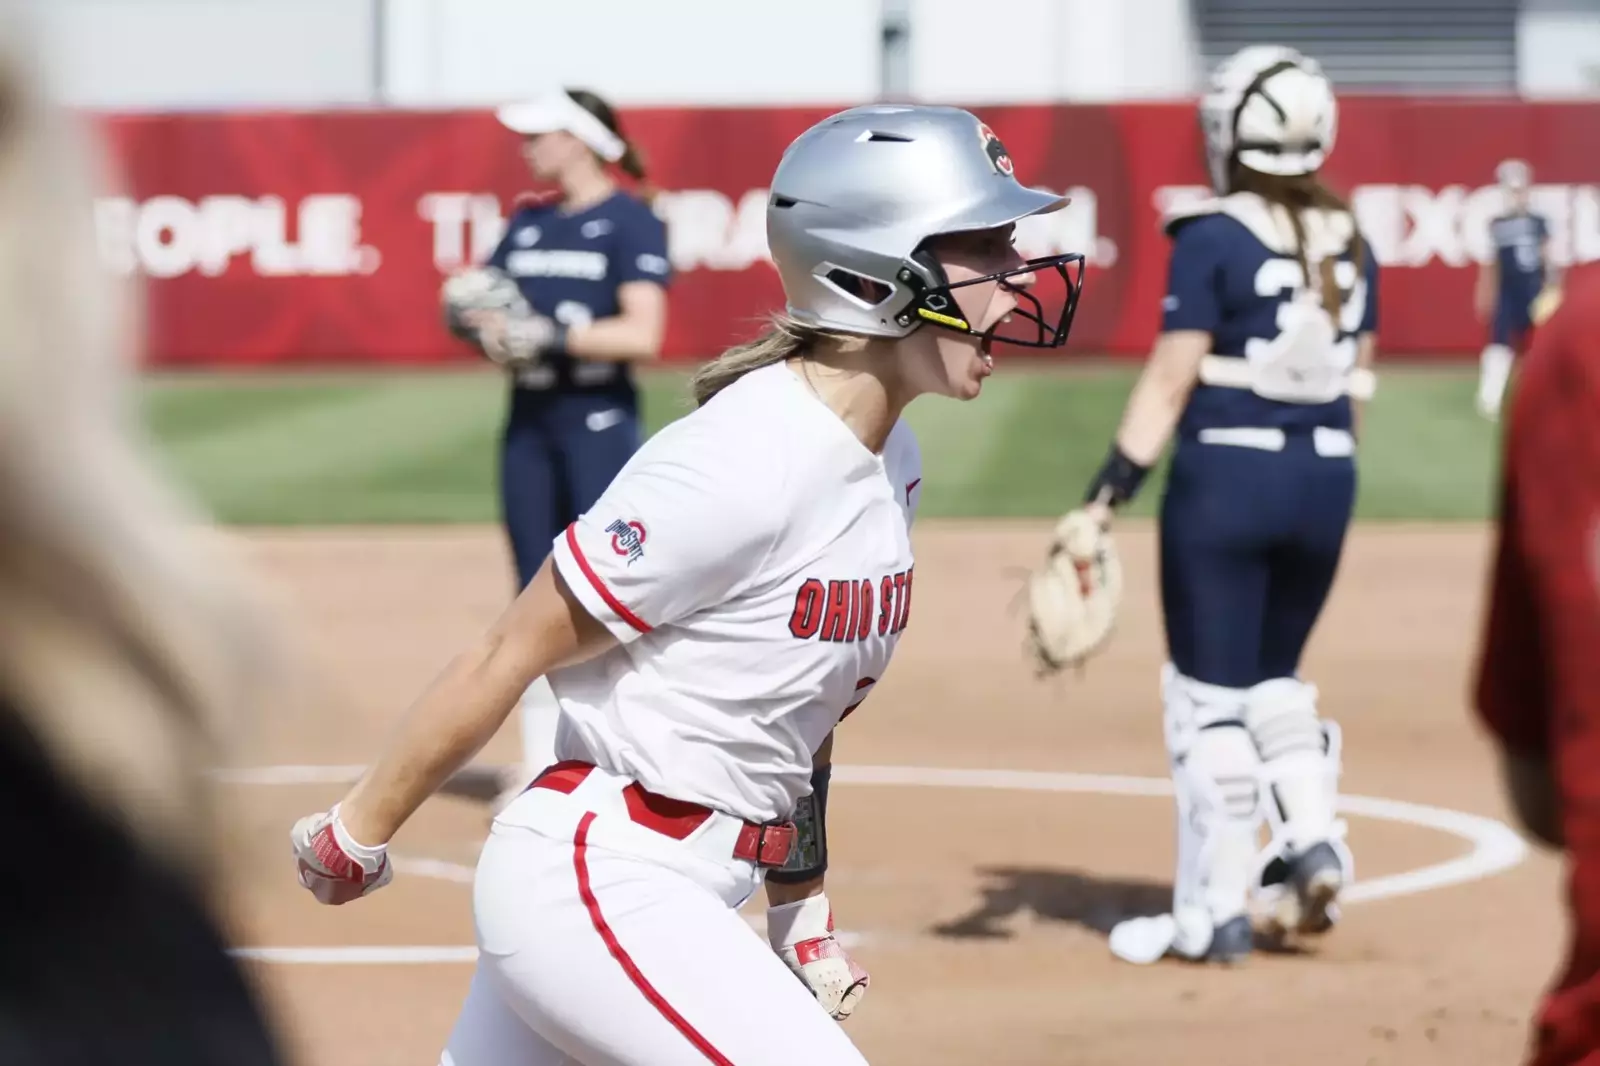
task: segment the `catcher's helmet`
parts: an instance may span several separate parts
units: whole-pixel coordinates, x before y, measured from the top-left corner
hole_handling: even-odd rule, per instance
[[[1311,174],[1320,168],[1335,144],[1338,110],[1331,84],[1316,61],[1291,48],[1274,45],[1251,45],[1235,53],[1216,67],[1199,107],[1210,178],[1218,193],[1228,193],[1228,174],[1233,161],[1255,172],[1283,176]]]
[[[844,111],[819,122],[787,147],[773,179],[766,214],[769,249],[783,284],[789,316],[813,327],[874,336],[904,337],[925,323],[973,335],[982,335],[961,318],[942,267],[921,248],[930,236],[1002,227],[1025,217],[1060,210],[1069,199],[1019,184],[1008,152],[990,128],[966,110],[943,106],[869,105]],[[1081,287],[1084,255],[1074,253],[1035,259],[1020,267],[959,283],[963,286],[1054,268],[1067,282],[1067,295],[1057,322],[1048,324],[1039,301],[1024,290],[1017,295],[1031,307],[1014,313],[1031,324],[1018,336],[999,336],[998,340],[1035,347],[1055,347],[1065,342]]]

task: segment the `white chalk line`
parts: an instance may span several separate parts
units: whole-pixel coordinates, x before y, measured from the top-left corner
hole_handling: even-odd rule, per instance
[[[1499,820],[1456,810],[1377,797],[1342,795],[1338,802],[1340,813],[1437,830],[1465,840],[1473,846],[1467,855],[1406,872],[1355,881],[1340,896],[1345,905],[1412,895],[1488,878],[1522,863],[1529,849],[1520,836]],[[835,765],[832,781],[845,784],[1143,796],[1171,796],[1172,784],[1164,778],[1061,772],[916,767]],[[234,956],[254,961],[306,965],[388,965],[462,963],[476,961],[476,947],[414,945],[355,947],[259,947],[235,949]],[[220,770],[213,776],[227,784],[259,787],[353,782],[366,768],[360,765],[286,765]],[[397,872],[470,885],[474,872],[471,866],[436,859],[395,857]],[[846,948],[863,941],[863,935],[840,932]]]
[[[1341,813],[1437,830],[1464,839],[1473,847],[1465,856],[1413,870],[1354,882],[1339,896],[1342,904],[1395,898],[1483,879],[1518,865],[1528,854],[1528,846],[1516,832],[1495,819],[1450,809],[1377,797],[1341,795],[1337,806]],[[914,787],[933,787],[1150,796],[1170,796],[1173,790],[1169,779],[1083,773],[952,769],[881,766],[837,766],[832,779],[850,783]]]

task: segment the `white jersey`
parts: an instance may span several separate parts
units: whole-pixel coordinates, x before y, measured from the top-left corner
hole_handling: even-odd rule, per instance
[[[910,614],[913,562],[910,535],[921,477],[919,448],[910,427],[897,422],[881,455],[872,453],[793,371],[780,363],[745,375],[704,406],[653,436],[623,469],[595,505],[555,541],[553,563],[578,599],[620,642],[620,647],[549,676],[562,712],[555,745],[558,759],[581,759],[636,780],[652,791],[759,822],[787,817],[808,788],[814,751],[882,676]]]

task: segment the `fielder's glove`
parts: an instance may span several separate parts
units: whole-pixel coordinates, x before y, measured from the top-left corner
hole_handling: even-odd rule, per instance
[[[440,291],[447,329],[454,335],[475,344],[493,363],[519,370],[536,362],[558,337],[560,329],[552,320],[534,312],[512,277],[496,267],[471,267],[447,276]]]
[[[386,855],[386,845],[370,847],[357,843],[346,830],[335,805],[330,811],[302,818],[291,830],[291,840],[297,863],[300,882],[320,903],[339,906],[386,886],[393,878],[393,868]]]
[[[848,955],[835,937],[830,903],[824,893],[795,902],[769,907],[767,911],[767,933],[771,946],[789,968],[813,993],[821,1005],[837,1020],[847,1019],[858,1006],[869,985],[869,974]]]
[[[447,327],[455,335],[469,341],[476,342],[476,330],[467,317],[474,312],[498,312],[525,314],[532,313],[514,279],[502,270],[494,267],[470,267],[455,272],[446,277],[441,287],[440,296]]]
[[[1041,673],[1048,674],[1076,665],[1100,649],[1112,633],[1122,597],[1123,573],[1116,546],[1107,528],[1090,512],[1081,508],[1066,513],[1056,525],[1044,566],[1030,574],[1027,585],[1029,650]]]

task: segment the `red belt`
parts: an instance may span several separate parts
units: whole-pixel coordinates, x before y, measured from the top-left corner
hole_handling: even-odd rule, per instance
[[[622,790],[629,816],[635,823],[676,840],[684,840],[714,814],[710,808],[649,792],[633,781]],[[739,830],[732,857],[764,867],[780,867],[786,862],[794,843],[797,830],[792,822],[762,824],[745,822]],[[549,789],[565,794],[571,794],[595,769],[593,765],[579,761],[563,761],[546,768],[528,787]]]

